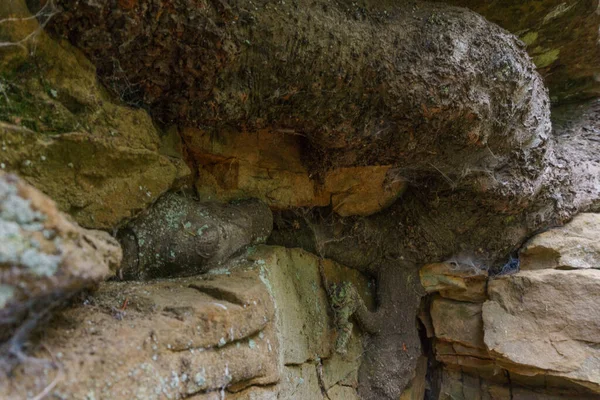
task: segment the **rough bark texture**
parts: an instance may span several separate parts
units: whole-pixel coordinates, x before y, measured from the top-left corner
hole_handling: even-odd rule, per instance
[[[416,250],[429,261],[456,250],[457,230],[475,238],[460,241],[469,248],[478,237],[490,242],[481,248],[481,256],[489,260],[503,255],[529,232],[507,220],[522,212],[547,183],[546,168],[552,161],[548,99],[543,84],[518,40],[470,11],[435,4],[407,3],[401,8],[382,3],[360,7],[346,3],[274,4],[259,2],[252,7],[235,2],[202,2],[189,5],[187,1],[139,3],[108,2],[100,7],[96,2],[59,1],[63,9],[52,26],[88,54],[97,63],[100,75],[121,92],[126,84],[138,89],[130,98],[149,107],[159,121],[195,125],[216,131],[225,126],[235,126],[242,130],[266,126],[298,132],[308,138],[307,159],[318,171],[334,166],[390,163],[396,166],[394,179],[409,179],[416,188],[390,212],[400,214],[405,227],[417,226]],[[500,223],[513,231],[506,235],[483,235],[482,229],[497,229]],[[485,215],[496,222],[484,224],[472,215]],[[444,214],[431,221],[438,208]]]
[[[442,260],[453,260],[497,273],[504,267],[511,268],[509,254],[515,251],[535,232],[563,224],[577,213],[586,210],[598,210],[600,206],[600,143],[597,138],[600,131],[600,103],[594,102],[578,106],[555,110],[555,125],[537,173],[529,158],[516,155],[515,162],[488,174],[496,185],[486,187],[487,191],[474,191],[467,187],[454,186],[443,177],[435,177],[414,183],[398,202],[385,211],[368,218],[340,218],[326,210],[300,214],[288,212],[275,216],[276,233],[270,238],[273,242],[291,245],[295,242],[309,249],[339,260],[347,265],[375,272],[381,259],[402,257],[420,263]],[[306,220],[299,231],[291,228],[287,222],[295,219]],[[502,196],[495,189],[505,190],[512,185],[519,188],[509,196]],[[531,179],[526,179],[526,170],[532,171]],[[461,182],[459,177],[453,175],[448,178]]]
[[[100,77],[126,100],[148,108],[157,122],[195,127],[218,135],[223,128],[251,132],[263,127],[304,137],[305,162],[318,174],[332,168],[365,165],[393,165],[388,179],[409,181],[410,186],[401,199],[385,211],[367,218],[341,218],[322,210],[303,215],[304,231],[281,215],[279,229],[272,242],[301,245],[379,277],[380,331],[372,337],[361,371],[361,392],[366,399],[397,398],[407,381],[406,372],[415,366],[418,349],[415,321],[418,294],[415,264],[449,258],[467,261],[480,268],[513,269],[518,265],[506,257],[534,232],[563,222],[579,211],[597,207],[600,185],[597,119],[599,104],[586,105],[575,122],[558,123],[552,133],[548,94],[520,40],[473,12],[445,5],[412,2],[372,1],[363,3],[314,1],[267,2],[166,0],[126,1],[58,0],[61,10],[51,26],[56,34],[67,37],[96,63]]]
[[[110,1],[105,2],[60,0],[61,12],[53,21],[52,29],[67,37],[96,63],[100,77],[128,100],[150,108],[155,119],[166,124],[193,125],[211,130],[233,125],[241,130],[267,126],[306,135],[313,148],[308,157],[318,161],[319,167],[393,163],[416,172],[459,172],[467,165],[489,170],[499,162],[490,153],[502,158],[511,151],[544,141],[549,128],[548,100],[540,77],[516,38],[472,12],[439,4],[409,3],[400,8],[379,1],[363,7],[343,2],[307,1],[276,4],[261,0],[252,5],[242,2],[159,0],[143,3]]]
[[[553,103],[569,102],[598,96],[600,89],[597,78],[598,68],[600,61],[600,48],[598,44],[598,32],[600,25],[600,12],[598,0],[587,0],[568,2],[560,0],[491,0],[448,0],[444,3],[470,8],[493,22],[517,35],[527,45],[527,49],[549,89]]]

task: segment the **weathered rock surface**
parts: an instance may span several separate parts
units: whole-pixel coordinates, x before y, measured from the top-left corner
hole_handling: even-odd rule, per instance
[[[536,389],[515,386],[507,382],[492,382],[484,380],[475,375],[472,375],[455,370],[444,370],[442,374],[440,392],[436,400],[549,400],[591,400],[597,398],[595,395],[575,394],[571,392],[566,392],[556,388]]]
[[[466,266],[448,262],[448,263],[427,264],[419,270],[420,280],[426,292],[429,293],[439,292],[442,297],[462,301],[480,302],[486,299],[487,281],[488,273],[475,267],[470,268]]]
[[[489,356],[484,341],[483,332],[482,305],[478,303],[461,302],[437,297],[432,301],[430,313],[435,333],[435,352],[437,360],[446,364],[467,365],[473,365],[477,366],[489,364]]]
[[[392,182],[389,174],[391,166],[366,166],[347,168],[338,168],[326,173],[322,181],[317,180],[304,164],[301,149],[303,145],[301,137],[291,133],[263,130],[254,133],[225,131],[214,133],[188,128],[182,130],[182,136],[187,146],[187,150],[198,166],[199,172],[196,187],[201,197],[226,201],[246,197],[259,198],[276,209],[299,207],[331,206],[336,213],[342,216],[357,215],[366,216],[382,210],[394,202],[407,186],[403,181]]]
[[[239,201],[229,204],[213,202],[200,202],[190,197],[174,193],[167,193],[136,219],[119,232],[118,238],[123,247],[124,256],[122,267],[118,274],[125,279],[144,280],[162,277],[178,277],[195,275],[205,272],[210,268],[215,268],[246,246],[264,243],[271,233],[273,222],[272,214],[267,205],[256,199]]]
[[[10,362],[12,357],[21,358],[20,350],[32,329],[63,301],[81,290],[91,287],[105,279],[120,262],[122,254],[118,242],[104,232],[84,230],[56,209],[55,203],[46,196],[15,176],[0,172],[0,357],[9,357],[3,361]]]
[[[67,43],[54,41],[43,31],[36,19],[32,19],[24,1],[3,2],[0,6],[0,19],[13,18],[0,24],[0,43],[19,43],[13,46],[0,46],[0,167],[15,172],[56,201],[60,209],[72,215],[79,224],[88,227],[110,229],[123,220],[130,218],[153,202],[178,179],[191,173],[181,158],[160,155],[161,138],[150,117],[145,111],[124,106],[114,101],[97,81],[95,68],[82,54]]]
[[[25,363],[11,379],[0,378],[0,388],[6,399],[20,399],[27,393],[38,393],[57,377],[52,393],[69,398],[144,399],[182,398],[203,399],[294,399],[319,400],[327,398],[334,400],[356,399],[357,376],[362,348],[360,331],[356,330],[348,349],[348,354],[343,357],[331,351],[335,335],[328,311],[328,300],[320,279],[317,257],[301,250],[261,246],[249,251],[245,257],[234,259],[218,274],[143,283],[111,282],[102,284],[98,292],[59,314],[41,338],[43,347],[36,355],[47,358],[49,350],[60,367],[56,369]],[[356,272],[327,260],[322,260],[329,280],[336,281],[340,275],[354,283],[369,302],[373,301],[367,281]]]
[[[483,317],[485,337],[485,343],[499,364],[505,368],[523,375],[545,375],[562,378],[600,393],[600,355],[598,334],[600,327],[600,316],[597,315],[600,302],[600,270],[575,270],[571,271],[551,270],[538,271],[525,271],[515,275],[492,280],[489,285],[490,300],[483,304]]]
[[[438,388],[432,392],[440,399],[557,399],[561,398],[586,399],[597,398],[600,394],[600,356],[597,335],[600,319],[597,314],[600,272],[597,268],[591,268],[595,246],[600,236],[596,231],[598,214],[580,214],[565,226],[536,235],[521,251],[521,265],[529,270],[490,278],[469,280],[451,265],[435,264],[423,266],[420,274],[424,287],[435,296],[429,300],[429,312],[420,316],[432,341],[434,356],[443,366]],[[476,301],[473,296],[460,297],[465,293],[480,293],[483,287],[487,292]],[[450,296],[441,297],[448,289],[459,290]]]
[[[520,265],[522,270],[554,268],[569,269],[587,269],[591,268],[600,269],[600,214],[590,213],[584,213],[578,215],[565,226],[551,229],[536,236],[523,247],[520,252]]]
[[[359,4],[323,1],[259,2],[252,7],[237,1],[125,1],[59,0],[63,10],[53,28],[93,58],[104,81],[131,103],[148,106],[159,124],[179,123],[195,128],[181,131],[185,152],[198,169],[197,189],[219,199],[252,193],[277,207],[329,205],[341,216],[373,214],[391,204],[404,188],[404,180],[414,183],[404,199],[373,218],[304,220],[326,232],[315,247],[324,254],[353,260],[352,266],[372,272],[378,279],[379,292],[375,334],[370,338],[361,371],[361,398],[396,399],[418,363],[420,348],[414,318],[419,293],[415,265],[420,261],[440,260],[466,250],[488,267],[496,266],[532,232],[565,221],[578,211],[598,207],[600,168],[597,149],[598,103],[569,127],[550,132],[548,99],[543,85],[518,40],[473,13],[443,5],[370,1]],[[468,297],[470,304],[442,298],[433,304],[440,337],[436,344],[437,356],[446,363],[481,371],[520,374],[509,367],[508,355],[489,357],[481,342],[481,303],[481,279],[471,292],[465,277],[454,277],[445,272],[446,286],[435,284],[442,295]],[[107,210],[103,204],[95,208],[89,196],[70,210],[91,226],[107,227],[131,217],[186,172],[183,166],[160,155],[155,134],[147,142],[128,134],[117,159],[129,161],[130,148],[149,150],[148,160],[133,164],[132,176],[154,169],[132,187],[141,191],[135,197],[125,178],[110,182],[97,170],[85,174],[88,194],[113,185],[125,196],[96,226],[93,219]],[[326,344],[318,338],[289,335],[294,345],[280,351],[295,360],[278,373],[300,386],[280,388],[283,397],[318,397],[332,381],[331,393],[350,397],[355,394],[354,366],[341,367],[331,360],[332,373],[327,379]],[[43,86],[39,98],[58,109],[62,105],[72,114],[87,115],[88,104],[75,96],[75,107],[60,97],[68,89]],[[289,313],[312,324],[288,323],[304,336],[313,329],[324,337],[326,317],[313,305],[305,312]],[[290,167],[276,157],[288,158],[289,150],[277,155],[272,139],[258,145],[253,141],[264,131],[276,132],[293,143]],[[63,128],[40,127],[30,111],[26,123],[31,129],[71,136],[71,123],[87,123],[67,114]],[[248,133],[249,143],[234,152],[213,149],[214,139],[226,140],[230,129],[236,139]],[[81,140],[110,153],[115,142],[104,144],[107,134],[87,128]],[[209,393],[194,393],[195,398],[218,397],[228,374],[226,365],[224,375],[213,378]],[[247,377],[237,372],[242,386],[267,375],[250,368]],[[254,386],[236,394],[239,398],[274,394]],[[37,150],[27,150],[25,156],[10,163],[30,168]],[[559,55],[554,49],[540,49],[538,66]],[[566,380],[565,376],[544,369],[537,378]],[[147,193],[143,182],[160,173],[160,181]],[[11,105],[24,86],[11,83]],[[306,285],[287,285],[308,299]],[[349,368],[350,378],[341,379],[337,374]],[[571,10],[559,8],[550,21]],[[209,288],[210,295],[225,290],[219,286]],[[365,193],[381,194],[363,202]],[[173,370],[169,364],[161,372],[163,377]],[[68,147],[67,154],[76,154],[77,147]],[[153,168],[165,160],[166,168]],[[92,160],[93,150],[82,157]],[[23,121],[7,119],[15,126]],[[473,319],[463,323],[461,315]]]

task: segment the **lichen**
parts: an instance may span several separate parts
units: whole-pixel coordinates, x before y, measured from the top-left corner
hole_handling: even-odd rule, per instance
[[[22,265],[31,273],[38,276],[51,276],[55,274],[62,259],[61,254],[47,254],[39,250],[40,246],[39,241],[31,237],[27,232],[38,231],[44,231],[44,226],[41,221],[45,221],[45,216],[31,207],[31,200],[20,197],[16,186],[4,180],[0,180],[0,264]],[[60,248],[60,243],[55,247]]]
[[[15,294],[15,289],[13,286],[2,284],[0,284],[0,309],[4,308],[7,304],[11,301]]]
[[[337,333],[337,337],[335,345],[336,353],[343,354],[347,352],[347,346],[352,334],[353,325],[349,320],[355,312],[359,305],[360,298],[354,286],[349,282],[345,281],[338,284],[332,284],[329,290],[329,294],[331,305],[334,311],[335,317],[334,323]]]
[[[202,235],[205,230],[209,228],[210,227],[206,224],[204,225],[197,230],[197,234],[200,236]]]
[[[206,383],[205,372],[204,367],[201,372],[196,373],[194,377],[194,381],[199,387],[203,387]]]
[[[16,195],[10,195],[3,202],[1,211],[0,212],[0,218],[5,220],[18,222],[20,224],[27,224],[41,219],[41,214],[33,210],[30,206],[30,201],[22,198]]]
[[[35,249],[27,249],[22,254],[20,258],[20,263],[29,269],[29,271],[38,276],[51,276],[55,274],[61,261],[61,255],[52,255],[46,254]]]

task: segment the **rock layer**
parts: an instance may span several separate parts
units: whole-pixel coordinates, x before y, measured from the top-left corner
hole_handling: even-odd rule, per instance
[[[464,298],[464,293],[479,293],[482,282],[460,279],[454,274],[448,279],[448,269],[429,265],[422,269],[421,276],[424,285],[431,292],[439,291],[444,297],[436,295],[431,299],[429,312],[420,316],[433,342],[435,358],[445,366],[437,398],[507,398],[507,391],[520,398],[570,398],[579,399],[596,398],[600,393],[600,356],[596,339],[599,326],[597,313],[600,273],[597,268],[577,269],[575,265],[566,270],[553,268],[589,260],[578,256],[570,257],[571,251],[580,252],[585,246],[598,241],[598,214],[581,214],[564,227],[551,230],[535,236],[522,252],[527,270],[486,279],[485,299]],[[557,263],[563,253],[569,262]],[[552,250],[557,257],[545,257]],[[460,291],[449,291],[458,287]]]
[[[345,216],[355,215],[368,216],[388,207],[398,198],[406,187],[405,182],[400,180],[393,181],[391,165],[339,168],[326,172],[320,181],[303,163],[302,142],[301,137],[287,131],[281,132],[265,130],[243,133],[227,131],[213,133],[187,128],[181,132],[190,155],[196,163],[198,170],[196,188],[201,198],[228,201],[240,198],[251,197],[259,198],[275,209],[286,209],[300,207],[308,207],[331,206],[338,215]]]
[[[53,201],[15,176],[0,172],[0,332],[0,356],[8,357],[0,362],[11,362],[12,357],[22,358],[21,347],[37,324],[45,319],[51,311],[77,292],[91,287],[105,279],[120,263],[122,254],[119,244],[105,232],[85,230],[74,223],[57,209]]]
[[[544,374],[550,376],[563,378],[591,389],[600,394],[600,354],[598,347],[597,333],[600,328],[600,319],[597,314],[598,295],[600,291],[600,270],[573,271],[541,270],[539,271],[525,271],[513,276],[492,280],[489,287],[490,300],[483,305],[483,319],[486,345],[497,362],[510,370],[523,375],[533,375]]]
[[[578,214],[572,221],[562,227],[550,229],[549,231],[537,235],[520,250],[521,270],[553,268],[570,269],[600,269],[600,225],[600,214],[588,213]]]
[[[75,398],[145,399],[182,398],[203,399],[274,399],[339,400],[358,399],[356,389],[362,342],[359,330],[355,330],[348,347],[348,354],[342,357],[332,352],[335,335],[326,294],[320,279],[318,257],[300,250],[258,246],[242,257],[230,261],[221,273],[144,283],[110,282],[102,284],[99,291],[60,313],[45,333],[38,356],[47,357],[45,348],[52,352],[61,370],[26,363],[17,370],[12,378],[0,377],[0,387],[6,399],[19,399],[29,392],[39,392],[59,374],[59,380],[52,392]],[[353,282],[370,305],[373,301],[367,280],[357,272],[323,259],[325,273],[333,283],[341,278]],[[30,379],[34,370],[36,378]]]

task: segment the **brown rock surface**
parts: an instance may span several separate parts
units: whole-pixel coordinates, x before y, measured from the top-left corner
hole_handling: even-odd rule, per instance
[[[506,382],[496,382],[483,379],[475,374],[470,374],[462,372],[458,370],[443,370],[441,380],[441,386],[436,400],[592,400],[598,397],[593,395],[580,394],[566,391],[554,388],[533,388],[524,386],[520,386]]]
[[[428,294],[429,293],[439,292],[442,297],[461,301],[482,302],[487,298],[486,291],[488,272],[475,268],[470,268],[452,263],[437,263],[435,264],[428,264],[422,267],[419,272],[421,283]]]
[[[53,40],[44,32],[36,19],[32,17],[23,0],[0,3],[0,19],[10,18],[0,25],[0,43],[21,43],[14,46],[0,46],[0,157],[2,169],[15,172],[56,201],[60,209],[72,215],[78,223],[86,227],[110,229],[123,220],[130,218],[153,202],[179,178],[189,175],[190,171],[180,157],[166,157],[159,153],[160,141],[159,133],[147,112],[119,104],[97,81],[95,67],[82,54],[67,43]]]
[[[435,334],[434,347],[436,359],[445,364],[463,366],[469,366],[477,368],[484,368],[494,363],[487,351],[483,338],[483,323],[481,314],[482,304],[476,303],[462,302],[436,297],[431,302],[430,314]]]
[[[57,209],[55,203],[46,196],[15,176],[0,172],[0,356],[21,357],[20,350],[31,330],[54,308],[79,291],[91,287],[106,278],[120,262],[122,256],[119,244],[105,232],[87,230],[79,227]]]
[[[590,213],[581,213],[563,227],[554,228],[537,235],[524,246],[520,252],[520,262],[521,270],[530,270],[550,268],[573,269],[587,269],[591,268],[600,269],[600,214]]]
[[[523,271],[515,275],[502,277],[492,280],[489,285],[490,300],[483,305],[484,339],[489,351],[501,366],[522,375],[546,375],[550,377],[562,378],[567,383],[571,382],[600,393],[600,355],[598,333],[600,329],[600,318],[597,314],[600,301],[600,270],[576,270],[570,271],[552,270]]]
[[[459,343],[465,346],[484,349],[485,347],[483,340],[483,323],[481,317],[482,304],[476,303],[472,303],[455,301],[437,297],[432,302],[430,311],[435,332],[436,338],[446,341]]]
[[[331,353],[333,334],[327,299],[320,280],[317,257],[300,250],[261,246],[249,251],[248,256],[231,260],[223,270],[202,276],[140,283],[126,282],[109,282],[102,284],[98,292],[59,314],[40,338],[43,345],[35,355],[47,358],[50,352],[59,368],[27,362],[19,367],[12,378],[0,377],[0,389],[7,399],[20,399],[27,393],[38,393],[56,378],[52,393],[69,398],[123,399],[141,399],[188,398],[202,400],[228,398],[242,400],[292,399],[323,400],[326,391],[330,400],[358,399],[355,388],[360,355],[362,351],[360,332],[356,331],[345,357]],[[344,268],[326,260],[328,272]],[[351,281],[366,287],[364,279],[357,276]]]
[[[188,149],[199,168],[199,175],[196,186],[203,199],[217,199],[224,201],[246,197],[255,197],[261,199],[274,208],[310,207],[331,205],[334,211],[341,216],[359,215],[366,216],[377,212],[387,207],[396,200],[405,188],[405,183],[400,181],[389,181],[390,166],[368,166],[334,169],[326,173],[322,182],[317,181],[303,163],[302,149],[304,145],[299,136],[266,130],[250,133],[242,133],[226,131],[217,134],[186,128],[181,131]]]
[[[169,188],[177,176],[177,168],[166,158],[159,155],[157,151],[144,148],[135,148],[126,141],[108,137],[103,137],[84,132],[77,132],[42,136],[38,133],[22,127],[0,123],[0,134],[7,143],[7,149],[3,153],[3,160],[8,171],[18,171],[23,178],[56,200],[58,206],[84,226],[110,229],[125,219],[129,219],[157,199],[163,192]]]

